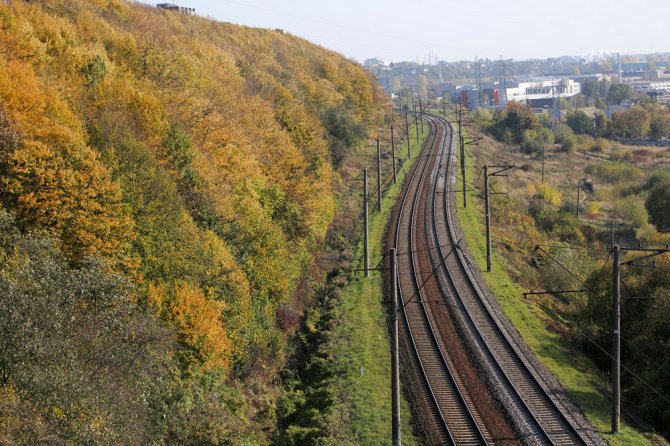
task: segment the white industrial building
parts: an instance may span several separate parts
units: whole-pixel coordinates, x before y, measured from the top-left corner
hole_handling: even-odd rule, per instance
[[[556,78],[552,79],[531,79],[522,81],[515,85],[506,89],[506,96],[508,101],[513,102],[532,102],[542,100],[553,99],[554,97],[563,98],[569,98],[581,92],[580,84],[572,79],[564,78]]]
[[[507,102],[515,102],[527,104],[532,107],[541,108],[551,106],[554,100],[558,98],[569,98],[581,92],[580,83],[568,78],[531,78],[516,82],[496,83],[482,85],[481,90],[474,86],[465,86],[457,87],[453,94],[454,101],[462,103],[471,109],[476,108],[504,108]]]

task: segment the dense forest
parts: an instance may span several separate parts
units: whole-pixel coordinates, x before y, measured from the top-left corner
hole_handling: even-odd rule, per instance
[[[338,211],[339,195],[346,192],[339,175],[349,151],[377,127],[390,124],[391,107],[372,75],[350,60],[278,30],[253,29],[115,0],[46,0],[0,4],[0,304],[0,444],[265,444],[270,440],[277,418],[273,391],[278,369],[286,363],[287,343],[311,294],[309,285],[324,278],[313,268]]]

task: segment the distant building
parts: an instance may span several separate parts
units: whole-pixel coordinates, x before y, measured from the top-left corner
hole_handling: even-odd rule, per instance
[[[365,60],[363,65],[367,68],[372,68],[384,66],[386,65],[384,61],[380,59],[376,58],[370,58]]]
[[[471,109],[476,108],[504,108],[508,102],[524,103],[534,108],[544,108],[551,107],[555,99],[569,98],[581,92],[580,84],[574,80],[566,78],[531,78],[516,82],[507,81],[504,85],[499,82],[482,85],[481,90],[474,86],[458,86],[452,94],[453,100],[461,103]]]
[[[639,93],[642,94],[646,94],[652,97],[661,98],[665,98],[667,99],[670,95],[670,80],[666,79],[665,80],[651,81],[632,82],[627,84],[628,85]]]
[[[169,10],[182,13],[185,14],[195,14],[195,10],[194,8],[182,7],[177,5],[173,3],[160,3],[156,5],[157,8]]]
[[[623,111],[627,110],[636,104],[636,102],[632,100],[623,100],[620,104],[608,106],[606,110],[606,116],[610,118],[611,118],[613,113],[617,111]]]

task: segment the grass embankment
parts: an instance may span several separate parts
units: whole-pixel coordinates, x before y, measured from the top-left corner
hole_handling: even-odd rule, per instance
[[[546,315],[530,301],[524,300],[522,294],[525,290],[512,281],[505,268],[507,264],[493,252],[492,257],[492,272],[486,272],[486,251],[485,228],[483,221],[483,202],[471,192],[468,197],[470,206],[464,210],[462,201],[457,200],[457,214],[464,233],[464,238],[471,253],[480,268],[489,287],[497,298],[505,314],[520,333],[523,339],[544,365],[555,374],[570,396],[584,412],[586,416],[596,431],[612,445],[659,444],[658,437],[651,439],[622,422],[620,435],[610,435],[611,421],[611,407],[608,397],[601,392],[608,385],[593,362],[570,345],[557,333],[548,329],[546,322]],[[472,158],[466,155],[467,176],[471,179],[477,177]]]
[[[341,322],[336,330],[338,339],[342,340],[336,348],[335,356],[340,359],[339,369],[348,371],[340,375],[336,384],[343,393],[343,399],[349,406],[348,436],[355,444],[368,445],[385,445],[390,443],[391,425],[391,402],[390,385],[391,381],[390,346],[388,337],[386,309],[382,303],[382,276],[380,272],[372,271],[369,278],[365,278],[363,272],[356,272],[356,278],[344,287]],[[421,144],[428,133],[427,128],[418,143],[412,138],[412,159],[405,161],[397,176],[397,184],[391,184],[383,193],[383,211],[379,213],[376,199],[372,199],[369,205],[369,239],[370,267],[374,268],[382,259],[383,240],[393,204],[400,192],[403,180],[416,158]],[[410,413],[407,402],[403,399],[401,417],[403,444],[408,445],[418,444],[411,434]],[[363,259],[364,248],[362,239],[356,248],[356,259]],[[370,191],[375,191],[376,179],[371,175],[369,181]],[[403,157],[407,154],[400,145],[396,156]],[[360,269],[363,262],[359,260],[355,267]]]

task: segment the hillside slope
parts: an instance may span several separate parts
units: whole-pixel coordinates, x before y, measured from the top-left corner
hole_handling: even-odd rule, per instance
[[[0,197],[2,216],[2,285],[27,299],[41,276],[21,262],[58,265],[54,283],[43,289],[58,290],[59,279],[74,284],[62,292],[76,316],[87,316],[98,304],[100,282],[114,281],[108,322],[95,319],[73,330],[91,331],[94,342],[126,345],[128,355],[142,345],[151,359],[136,357],[141,367],[121,368],[85,342],[71,347],[78,353],[72,363],[60,362],[63,351],[52,351],[40,359],[27,351],[37,332],[23,331],[58,303],[46,292],[41,312],[5,320],[2,329],[16,334],[14,350],[26,352],[18,359],[6,351],[0,352],[2,388],[0,395],[0,433],[2,440],[21,442],[44,436],[69,442],[140,443],[147,441],[186,443],[264,442],[248,416],[272,424],[272,404],[259,399],[242,380],[251,376],[268,381],[282,362],[286,333],[296,326],[295,290],[312,266],[336,211],[337,171],[347,151],[360,143],[372,129],[390,123],[391,108],[373,77],[359,66],[334,53],[282,32],[248,28],[114,0],[46,0],[32,3],[13,1],[0,5]],[[136,420],[114,407],[112,387],[72,377],[83,366],[92,375],[111,376],[134,396]],[[47,377],[59,377],[72,384],[68,396],[58,399]],[[145,327],[146,338],[127,328],[130,320]],[[119,323],[124,329],[95,331]],[[59,321],[48,319],[40,334]]]

